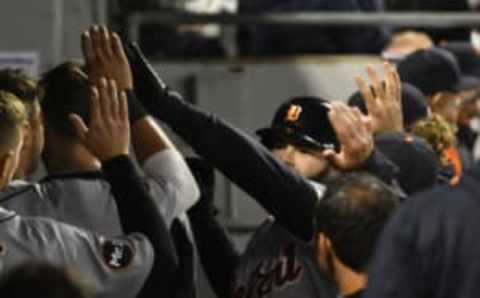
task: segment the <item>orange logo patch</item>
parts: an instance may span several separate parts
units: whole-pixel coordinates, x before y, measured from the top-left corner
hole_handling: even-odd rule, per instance
[[[300,115],[302,112],[302,107],[297,105],[291,105],[289,108],[285,117],[285,121],[290,122],[295,122],[299,119]]]

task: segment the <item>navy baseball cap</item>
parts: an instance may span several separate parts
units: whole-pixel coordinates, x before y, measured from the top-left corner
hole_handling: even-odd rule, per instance
[[[435,153],[431,147],[424,139],[401,132],[390,132],[378,135],[375,139],[375,147],[399,167],[399,171],[397,174],[397,181],[404,192],[408,195],[424,190],[432,188],[436,183],[439,170],[439,162]]]
[[[462,78],[459,63],[453,54],[446,50],[437,47],[419,50],[407,56],[397,64],[397,69],[402,81],[412,84],[423,92],[427,96],[431,96],[438,92],[443,92],[447,91],[454,92],[458,92],[457,85],[461,83]]]
[[[327,100],[317,97],[304,96],[292,98],[288,100],[279,107],[275,114],[270,127],[260,129],[255,132],[261,137],[261,142],[267,147],[271,149],[279,142],[287,144],[292,143],[300,147],[309,148],[316,150],[333,149],[338,150],[339,146],[335,131],[331,125],[328,115],[329,109]]]
[[[428,103],[427,99],[423,93],[417,88],[410,84],[402,82],[401,86],[402,106],[403,118],[405,127],[408,127],[415,122],[428,116]],[[348,101],[348,105],[354,107],[359,108],[366,116],[368,113],[367,108],[360,91],[356,91],[355,93],[351,95]]]

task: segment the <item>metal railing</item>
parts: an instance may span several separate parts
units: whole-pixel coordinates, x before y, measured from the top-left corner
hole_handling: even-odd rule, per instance
[[[151,22],[165,24],[228,24],[232,25],[247,24],[284,24],[300,26],[303,25],[361,25],[365,26],[386,25],[405,27],[443,28],[460,27],[473,27],[480,26],[480,13],[438,13],[428,12],[398,13],[365,13],[343,12],[298,13],[254,14],[215,14],[207,15],[170,13],[153,11],[151,12],[138,12],[132,14],[127,18],[129,39],[137,41],[139,37],[139,29],[142,23]]]

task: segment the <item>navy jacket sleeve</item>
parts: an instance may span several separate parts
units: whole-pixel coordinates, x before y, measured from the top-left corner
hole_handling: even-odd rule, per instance
[[[154,248],[155,256],[154,264],[151,272],[141,292],[137,297],[156,297],[160,293],[173,293],[174,289],[171,288],[177,269],[177,258],[175,249],[168,230],[163,219],[157,210],[154,200],[149,194],[146,186],[131,160],[126,156],[118,156],[102,164],[104,174],[106,179],[110,183],[112,193],[117,203],[120,219],[124,232],[129,233],[139,232],[144,234],[148,237]]]

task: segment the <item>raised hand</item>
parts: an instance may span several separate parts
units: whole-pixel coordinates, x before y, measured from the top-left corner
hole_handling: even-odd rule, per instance
[[[404,131],[403,122],[402,104],[401,93],[401,82],[395,67],[388,63],[384,63],[384,67],[385,79],[383,83],[372,66],[367,66],[367,73],[372,85],[370,85],[360,77],[356,77],[355,80],[365,102],[369,115],[372,119],[373,133],[378,134],[389,131]]]
[[[333,150],[326,150],[321,154],[329,159],[333,166],[344,171],[353,170],[359,168],[369,158],[372,153],[374,148],[374,144],[372,132],[372,127],[370,117],[364,116],[358,108],[352,108],[340,102],[332,102],[330,106],[329,119],[336,133],[340,146],[340,153]]]
[[[103,77],[116,80],[119,90],[133,90],[133,78],[129,63],[122,44],[118,34],[110,31],[104,26],[93,26],[83,33],[81,38],[82,44],[82,49],[85,60],[90,83],[93,84]]]
[[[71,114],[70,119],[76,130],[80,139],[83,143],[91,152],[95,156],[102,161],[108,160],[117,156],[129,154],[130,134],[127,100],[125,92],[118,92],[115,81],[101,78],[96,87],[92,87],[90,99],[90,117],[89,126],[86,125],[84,120],[78,114]]]

